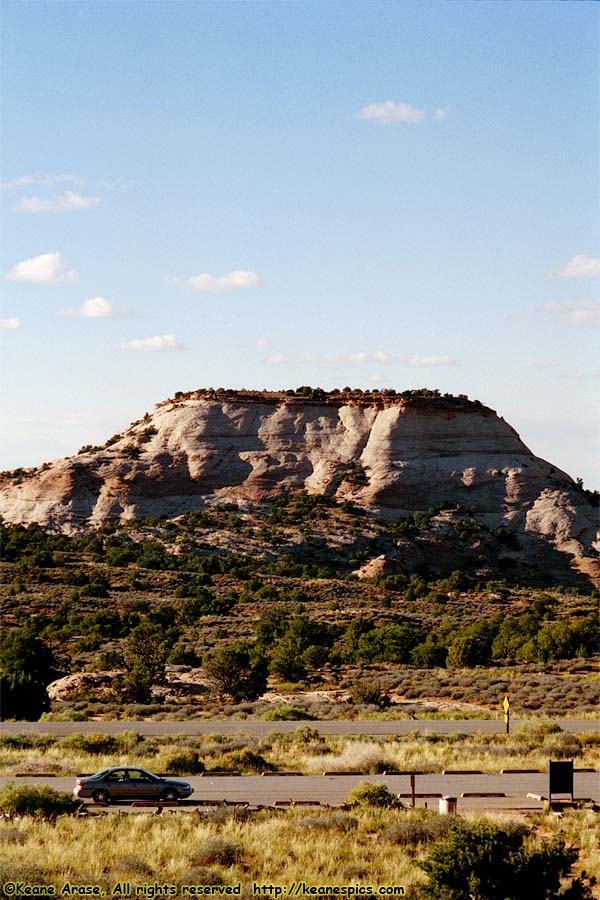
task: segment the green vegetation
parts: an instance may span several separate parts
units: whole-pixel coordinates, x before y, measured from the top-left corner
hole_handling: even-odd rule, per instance
[[[421,867],[439,847],[440,888],[435,897],[468,900],[468,881],[462,885],[463,894],[445,893],[444,868],[454,864],[444,851],[451,819],[422,809],[412,811],[368,805],[354,807],[350,813],[339,810],[264,810],[256,813],[232,808],[207,809],[200,815],[150,816],[98,816],[91,820],[61,815],[53,822],[27,816],[17,821],[0,821],[0,839],[3,848],[0,875],[2,882],[17,881],[55,885],[59,893],[67,877],[75,884],[98,884],[109,896],[116,882],[129,881],[134,887],[147,883],[241,885],[243,895],[252,890],[252,882],[285,886],[305,880],[316,885],[403,885],[407,896],[416,899],[430,877]],[[554,897],[552,893],[543,894],[568,857],[577,858],[574,870],[564,881],[563,900],[586,897],[572,882],[578,878],[584,887],[597,875],[597,855],[593,852],[599,836],[597,816],[589,812],[568,812],[560,822],[544,815],[534,827],[543,834],[524,835],[520,844],[516,839],[514,860],[523,861],[523,877],[492,899],[521,898],[526,881],[534,899]],[[492,833],[490,848],[494,848],[503,874],[509,869],[497,848],[521,828],[516,820],[491,816],[464,819],[466,829]],[[480,870],[481,850],[476,848],[473,855],[474,888],[487,886]],[[541,857],[545,862],[541,872],[535,865]],[[580,873],[585,868],[589,879]]]
[[[401,805],[396,796],[383,784],[372,784],[368,782],[362,782],[349,793],[346,802],[349,807],[369,807],[392,808],[400,808]]]
[[[204,667],[208,677],[215,685],[219,693],[226,695],[235,700],[250,700],[255,699],[265,691],[267,682],[267,666],[265,658],[251,645],[244,643],[238,643],[228,647],[217,650],[203,659]]]
[[[9,783],[0,788],[0,809],[10,816],[30,816],[43,819],[52,820],[59,815],[74,813],[81,803],[73,799],[70,794],[58,791],[46,785],[25,786]]]
[[[459,545],[484,538],[498,548],[509,545],[510,536],[481,532],[471,509],[440,503],[405,520],[389,523],[356,514],[331,498],[296,491],[249,513],[230,502],[184,516],[177,521],[141,520],[75,537],[47,533],[38,526],[0,526],[4,557],[1,565],[6,586],[0,590],[5,628],[2,655],[5,717],[36,717],[50,710],[45,688],[57,676],[71,672],[115,672],[100,691],[86,682],[73,697],[71,708],[54,701],[52,715],[96,714],[109,707],[113,715],[194,714],[212,704],[255,702],[270,678],[270,685],[350,687],[353,703],[344,714],[392,714],[388,699],[392,687],[408,699],[447,697],[497,709],[497,690],[481,686],[485,670],[505,669],[504,690],[518,691],[523,708],[585,709],[594,699],[594,681],[585,675],[539,690],[521,688],[520,667],[593,659],[598,650],[597,595],[568,586],[533,588],[509,580],[488,578],[481,569],[464,567],[437,578],[423,568],[359,581],[350,573],[364,561],[394,548],[396,542],[430,540],[439,526],[454,532]],[[205,688],[164,704],[166,666],[194,666],[211,666],[212,697]],[[341,715],[331,703],[328,709],[307,710],[308,715]],[[360,684],[377,681],[382,693],[361,691]],[[396,682],[381,681],[381,674],[394,670]],[[476,681],[461,677],[465,668],[478,673]]]
[[[45,687],[59,675],[58,665],[52,650],[33,632],[25,627],[11,632],[3,631],[0,649],[0,665],[2,672],[0,679],[0,688],[2,699],[2,715],[6,718],[17,717],[27,719],[37,719],[43,711],[50,707]]]
[[[561,882],[569,873],[579,854],[576,848],[566,846],[564,838],[557,835],[548,841],[528,842],[530,830],[523,825],[502,828],[486,822],[466,823],[458,820],[452,824],[445,840],[432,848],[421,866],[428,876],[428,882],[420,890],[420,897],[432,900],[465,900],[470,897],[482,900],[553,900],[560,897],[581,900],[592,897],[588,879],[578,877],[570,880],[569,886],[564,890]]]

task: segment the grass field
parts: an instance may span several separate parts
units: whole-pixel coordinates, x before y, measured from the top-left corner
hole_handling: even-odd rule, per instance
[[[410,890],[424,878],[418,864],[433,841],[443,837],[450,818],[426,811],[357,810],[310,813],[294,810],[284,812],[264,811],[255,814],[221,809],[212,813],[151,816],[146,814],[82,818],[60,817],[54,822],[41,822],[30,818],[0,823],[0,844],[2,848],[1,882],[25,881],[31,884],[54,884],[59,891],[66,880],[81,884],[97,884],[110,894],[117,882],[173,884],[241,884],[246,895],[253,881],[278,885],[301,881],[316,885],[341,884],[402,885],[410,897]],[[599,821],[591,812],[569,812],[562,819],[540,814],[530,821],[537,836],[546,838],[559,833],[581,850],[577,869],[600,878],[600,868],[597,851],[600,834]],[[488,816],[495,823],[524,821],[517,816]]]

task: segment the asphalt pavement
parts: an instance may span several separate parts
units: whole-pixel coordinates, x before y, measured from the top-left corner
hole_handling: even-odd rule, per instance
[[[385,785],[408,804],[411,796],[410,774],[365,775],[359,774],[328,775],[212,776],[208,774],[203,776],[184,777],[193,786],[194,792],[190,800],[181,802],[181,808],[195,808],[199,801],[218,803],[245,802],[252,806],[292,803],[338,806],[343,804],[351,790],[362,781]],[[532,794],[547,796],[549,776],[545,773],[526,773],[482,774],[465,772],[456,773],[415,775],[415,789],[417,805],[437,809],[440,796],[457,797],[458,811],[474,809],[541,809],[544,801],[526,796]],[[574,777],[574,794],[576,799],[588,799],[600,804],[600,776],[597,772],[576,771]],[[71,792],[74,786],[74,777],[27,776],[14,779],[20,784],[47,784],[58,790]],[[12,778],[1,777],[0,786]]]
[[[31,722],[21,721],[0,723],[0,734],[50,734],[60,738],[75,733],[92,733],[115,734],[122,732],[135,732],[145,736],[167,736],[171,735],[200,736],[218,733],[226,735],[237,734],[246,734],[254,736],[265,736],[272,732],[289,733],[307,725],[324,735],[398,735],[414,733],[451,734],[504,733],[505,727],[503,720],[472,719],[458,720],[426,719],[376,720],[280,721],[230,720],[142,721],[127,720],[113,721],[57,722]],[[556,719],[552,721],[564,731],[574,733],[598,731],[598,720]],[[534,720],[511,719],[511,730],[528,724]]]

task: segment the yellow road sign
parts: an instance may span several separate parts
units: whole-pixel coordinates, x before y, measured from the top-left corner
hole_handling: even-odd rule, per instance
[[[507,695],[505,695],[503,702],[503,708],[505,713],[508,713],[510,708],[510,704],[509,699]]]

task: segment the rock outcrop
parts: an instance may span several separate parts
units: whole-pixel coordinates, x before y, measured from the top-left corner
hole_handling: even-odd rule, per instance
[[[386,517],[395,518],[445,502],[474,508],[477,520],[491,528],[501,527],[539,539],[574,558],[594,562],[597,556],[597,510],[568,475],[531,453],[511,426],[478,401],[409,392],[405,395],[339,393],[307,398],[280,393],[200,392],[167,401],[101,448],[83,448],[78,455],[23,473],[4,473],[0,478],[0,514],[10,523],[37,522],[50,529],[72,534],[113,521],[152,516],[173,517],[229,500],[248,505],[269,501],[289,490],[300,489],[353,501]]]

